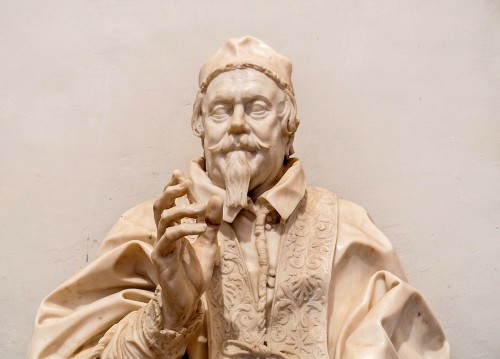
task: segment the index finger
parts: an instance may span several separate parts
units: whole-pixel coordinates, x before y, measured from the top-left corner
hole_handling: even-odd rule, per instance
[[[168,209],[174,206],[176,198],[186,195],[188,188],[191,183],[191,181],[187,179],[181,171],[175,170],[172,175],[171,180],[167,184],[162,194],[159,199],[154,202],[153,209],[155,222],[158,226],[162,214],[165,209]]]
[[[166,183],[163,190],[165,191],[169,186],[173,186],[181,183],[185,181],[186,181],[186,177],[182,171],[177,169],[172,172],[172,174],[171,179]]]

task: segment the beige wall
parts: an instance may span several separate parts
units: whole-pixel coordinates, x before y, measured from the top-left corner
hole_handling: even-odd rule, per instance
[[[0,1],[0,167],[1,309],[0,347],[4,358],[21,358],[26,352],[36,308],[45,295],[93,258],[100,239],[124,210],[143,200],[158,195],[173,168],[185,168],[191,158],[201,154],[198,141],[190,134],[189,120],[199,66],[228,37],[250,34],[261,38],[294,60],[294,78],[301,123],[296,143],[297,154],[304,160],[309,183],[326,187],[366,207],[397,248],[412,283],[424,294],[443,326],[450,341],[455,358],[499,358],[500,196],[500,1],[472,1],[397,0],[375,1],[213,1],[202,4],[177,1]]]

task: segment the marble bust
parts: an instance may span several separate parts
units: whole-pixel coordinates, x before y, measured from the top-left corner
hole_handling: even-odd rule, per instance
[[[258,38],[229,39],[200,70],[198,91],[191,121],[194,134],[201,139],[204,156],[193,161],[186,172],[176,170],[159,198],[138,205],[122,215],[102,243],[95,261],[60,286],[43,301],[38,311],[28,358],[373,358],[449,358],[449,345],[440,326],[422,296],[408,284],[399,260],[390,243],[373,223],[364,209],[322,188],[307,186],[301,162],[294,154],[293,141],[299,124],[291,75],[292,63]]]

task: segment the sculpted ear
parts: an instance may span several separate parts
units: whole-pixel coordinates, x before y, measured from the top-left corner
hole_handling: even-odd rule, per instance
[[[198,92],[195,102],[193,106],[193,112],[191,120],[192,129],[195,135],[203,140],[204,136],[204,130],[202,120],[202,103],[203,97],[204,95],[200,92]]]
[[[285,101],[284,108],[280,115],[282,123],[282,132],[284,136],[288,137],[288,139],[285,156],[287,158],[294,154],[294,150],[293,145],[295,133],[300,123],[299,119],[297,117],[297,108],[294,95],[288,90],[284,90],[285,96]]]

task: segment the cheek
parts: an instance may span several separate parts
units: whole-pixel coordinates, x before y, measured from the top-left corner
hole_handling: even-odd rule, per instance
[[[256,123],[253,127],[253,131],[255,135],[259,137],[259,139],[266,141],[270,141],[273,145],[281,136],[281,125],[279,119],[273,118],[268,121],[264,121]]]
[[[214,144],[220,141],[224,135],[226,131],[226,127],[228,127],[223,123],[211,123],[208,121],[204,121],[204,131],[205,138],[204,140],[205,144]]]

